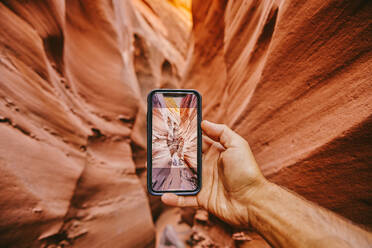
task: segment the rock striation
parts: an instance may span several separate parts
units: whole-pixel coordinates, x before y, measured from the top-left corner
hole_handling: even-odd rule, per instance
[[[372,42],[372,5],[370,1],[345,1],[329,0],[323,1],[271,0],[255,1],[195,0],[192,5],[193,21],[193,37],[191,54],[187,62],[186,73],[181,85],[187,88],[197,88],[203,96],[203,118],[227,124],[248,140],[259,165],[270,180],[297,192],[303,196],[348,218],[357,223],[372,226],[371,204],[372,172],[370,166],[372,146],[371,138],[372,98]]]
[[[0,247],[53,247],[57,246],[92,247],[143,247],[154,243],[155,233],[149,202],[139,176],[145,168],[146,133],[145,98],[149,89],[165,86],[176,87],[186,54],[187,40],[191,25],[190,13],[183,7],[168,2],[150,1],[0,1],[0,214]]]
[[[156,232],[160,242],[170,239],[177,243],[182,240],[196,246],[206,244],[238,246],[245,240],[248,247],[263,243],[255,234],[240,232],[233,235],[233,230],[213,218],[188,210],[167,210],[153,223],[164,209],[158,198],[147,197],[145,189],[146,129],[146,95],[152,88],[195,88],[203,95],[203,118],[227,124],[248,140],[262,170],[269,179],[359,224],[372,227],[371,194],[372,108],[372,1],[322,0],[307,1],[291,0],[194,0],[190,10],[190,1],[184,0],[111,0],[24,1],[2,0],[0,7],[0,247],[145,247],[154,245]],[[189,232],[188,236],[173,237],[177,229]],[[167,225],[167,215],[175,227]],[[180,217],[184,223],[177,228]],[[166,228],[163,234],[158,228]]]

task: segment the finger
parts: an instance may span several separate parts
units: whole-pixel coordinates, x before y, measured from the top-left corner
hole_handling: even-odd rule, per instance
[[[225,148],[234,147],[240,147],[244,142],[245,144],[245,140],[235,132],[225,125],[223,124],[218,124],[214,123],[204,120],[201,124],[201,126],[206,135],[210,138],[216,141],[221,143]]]
[[[220,143],[216,142],[207,136],[205,135],[203,135],[203,139],[202,152],[205,153],[210,149],[213,144],[217,149],[217,150],[221,152],[225,150],[225,149]]]
[[[217,163],[220,156],[220,152],[218,146],[222,146],[218,143],[213,141],[213,144],[207,152],[203,154],[202,173],[202,187],[201,191],[198,195],[199,203],[202,204],[200,205],[205,207],[210,195],[213,183],[213,172],[215,168],[216,166],[217,168]]]
[[[214,142],[214,141],[207,136],[203,135],[202,136],[202,150],[203,154],[205,152],[207,152]]]
[[[213,143],[210,147],[208,151],[203,154],[202,166],[203,188],[207,188],[209,192],[210,188],[210,184],[212,183],[213,173],[213,168],[216,167],[221,154],[220,150],[221,144],[218,143],[213,141]]]
[[[161,199],[163,203],[164,203],[171,206],[182,207],[198,207],[198,205],[197,198],[194,196],[179,196],[175,194],[169,193],[165,193],[167,194],[162,195]]]

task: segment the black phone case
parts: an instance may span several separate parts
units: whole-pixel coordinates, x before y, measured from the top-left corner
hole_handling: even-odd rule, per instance
[[[199,193],[201,189],[202,183],[202,133],[201,129],[202,113],[201,108],[202,100],[201,96],[198,91],[189,89],[185,90],[175,89],[157,89],[153,90],[148,94],[147,101],[148,108],[147,109],[147,184],[148,192],[153,195],[161,195],[165,193],[174,193],[178,195],[195,195]],[[197,152],[197,188],[192,191],[154,191],[152,188],[152,98],[153,94],[158,93],[194,93],[197,97],[198,104],[197,105]]]

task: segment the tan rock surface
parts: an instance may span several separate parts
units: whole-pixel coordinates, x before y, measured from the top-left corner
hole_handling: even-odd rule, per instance
[[[264,173],[273,181],[297,192],[307,198],[333,210],[357,223],[371,226],[371,164],[372,62],[372,5],[370,1],[327,0],[323,1],[271,0],[193,0],[191,21],[190,0],[74,1],[17,1],[5,0],[0,3],[0,247],[51,247],[55,246],[94,247],[141,247],[154,245],[155,231],[152,216],[157,217],[163,209],[158,198],[147,198],[144,187],[146,140],[146,94],[152,88],[195,88],[203,94],[203,118],[228,124],[248,140]],[[194,215],[185,212],[170,219],[183,214],[189,230],[205,226],[200,231],[208,242],[232,245],[231,229],[212,219],[206,224],[194,224]],[[266,244],[253,234],[249,235],[254,240],[236,244],[243,247]],[[158,226],[165,226],[168,219],[160,217]],[[180,240],[197,240],[189,233]]]
[[[296,191],[307,198],[333,210],[358,223],[372,226],[371,205],[372,171],[370,167],[372,145],[371,141],[372,85],[372,42],[372,4],[367,1],[297,1],[293,0],[281,1],[207,1],[195,0],[193,4],[193,50],[182,86],[199,90],[203,96],[204,118],[225,123],[234,129],[248,140],[263,172],[273,181]]]
[[[1,1],[0,6],[0,135],[0,182],[0,247],[46,247],[55,245],[81,247],[141,247],[154,244],[155,233],[149,204],[143,185],[136,174],[136,169],[144,169],[145,135],[145,96],[149,89],[165,84],[176,86],[179,79],[179,71],[183,67],[191,21],[183,7],[165,2],[158,6],[156,1],[98,1]],[[161,23],[170,17],[174,24]],[[163,82],[162,73],[168,75],[167,82]],[[148,67],[141,68],[143,61],[149,63]],[[152,74],[142,76],[143,70]],[[161,8],[153,10],[151,6]]]

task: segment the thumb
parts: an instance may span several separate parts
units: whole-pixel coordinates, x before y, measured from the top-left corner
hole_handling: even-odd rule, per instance
[[[240,147],[247,142],[239,135],[224,124],[219,124],[213,123],[205,120],[201,122],[201,126],[206,135],[210,138],[222,144],[225,148],[234,147]]]
[[[179,207],[198,207],[198,204],[196,196],[179,196],[175,194],[171,193],[167,193],[163,195],[162,195],[161,199],[163,203],[164,203],[167,205]]]

